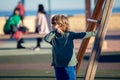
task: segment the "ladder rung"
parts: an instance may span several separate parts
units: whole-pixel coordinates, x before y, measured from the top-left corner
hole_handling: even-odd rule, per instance
[[[94,22],[96,22],[97,24],[98,20],[96,20],[88,18],[87,21]]]

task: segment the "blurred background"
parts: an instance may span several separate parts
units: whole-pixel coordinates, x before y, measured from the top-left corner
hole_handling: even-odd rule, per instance
[[[25,49],[16,49],[16,44],[15,39],[12,39],[0,40],[0,80],[50,80],[55,80],[55,75],[53,69],[50,65],[51,65],[51,45],[48,44],[43,41],[42,44],[41,42],[42,48],[38,51],[34,51],[30,48],[36,45],[36,39],[34,38],[26,38],[25,41],[26,41],[23,45],[27,48]],[[86,0],[1,0],[0,3],[0,37],[4,34],[3,31],[3,27],[6,21],[10,15],[12,15],[14,9],[18,3],[20,1],[24,2],[25,9],[25,13],[24,24],[28,29],[29,27],[29,32],[35,32],[35,24],[38,7],[39,4],[43,4],[45,8],[45,11],[50,15],[50,19],[53,15],[58,14],[63,14],[67,16],[70,22],[70,28],[71,30],[76,32],[85,31],[86,27],[86,15],[85,2]],[[120,43],[120,0],[114,0],[114,5],[112,10],[112,14],[109,20],[108,25],[108,29],[105,40],[103,44],[103,46],[102,53],[100,57],[100,61],[98,67],[95,78],[95,80],[120,80],[120,45],[117,43]],[[89,59],[90,54],[93,44],[93,40],[95,39],[92,39],[86,51],[85,57],[84,57],[79,74],[77,78],[83,80]],[[81,40],[75,40],[74,43],[75,43],[75,47],[76,53],[77,53],[81,43]],[[95,0],[91,0],[91,14],[94,9],[95,5]]]
[[[85,30],[86,26],[85,15],[85,0],[58,0],[60,1],[56,0],[11,0],[13,1],[7,0],[2,0],[0,4],[0,34],[4,34],[3,31],[3,27],[7,18],[11,15],[15,7],[18,3],[20,1],[22,1],[25,7],[25,12],[24,25],[29,28],[29,32],[34,32],[35,30],[35,23],[37,12],[38,4],[43,4],[46,12],[51,16],[55,15],[56,14],[63,14],[69,16],[69,18],[71,29],[72,30],[78,31]],[[113,14],[109,21],[108,25],[108,27],[109,25],[108,30],[118,30],[120,29],[119,25],[120,21],[120,4],[119,6],[120,0],[115,0],[113,8],[112,13]],[[94,9],[95,5],[95,0],[91,0],[91,14]]]
[[[85,14],[85,0],[59,0],[61,1],[55,0],[22,0],[24,1],[24,5],[26,9],[26,14],[24,15],[29,16],[31,16],[36,15],[37,11],[38,4],[40,4],[40,3],[44,5],[45,6],[45,10],[50,14],[54,15],[55,14],[61,14],[72,15],[81,14]],[[0,4],[0,16],[8,16],[12,14],[12,12],[17,4],[20,0],[11,0],[13,1],[7,0],[2,0]],[[119,3],[120,5],[120,0],[115,0],[113,8],[113,11],[111,12],[116,13],[120,13],[120,7]],[[91,7],[93,10],[95,5],[94,2],[96,0],[91,0]],[[52,11],[49,11],[50,10]]]

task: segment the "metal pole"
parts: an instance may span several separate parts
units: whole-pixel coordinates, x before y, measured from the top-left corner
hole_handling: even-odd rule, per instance
[[[25,0],[21,0],[22,4],[25,5]]]
[[[51,0],[48,0],[48,6],[49,14],[51,17]]]

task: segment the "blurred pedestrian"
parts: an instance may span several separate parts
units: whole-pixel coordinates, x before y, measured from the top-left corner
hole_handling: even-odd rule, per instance
[[[14,37],[17,41],[17,48],[19,49],[24,48],[26,48],[21,45],[23,42],[24,42],[22,38],[21,39],[21,34],[22,36],[23,32],[27,32],[25,31],[26,29],[22,27],[20,26],[22,26],[20,16],[19,17],[20,9],[19,8],[15,8],[13,13],[7,20],[4,26],[4,30],[3,28],[4,34],[11,34],[12,36],[10,37]]]
[[[24,25],[24,21],[23,21],[25,13],[25,8],[21,1],[19,1],[17,6],[15,7],[20,9],[20,17],[23,25]]]
[[[45,33],[49,33],[50,32],[49,25],[50,27],[49,23],[50,23],[47,17],[48,17],[44,9],[44,6],[41,4],[39,4],[38,7],[37,17],[36,22],[36,33],[40,34]],[[41,43],[42,42],[42,38],[37,38],[37,44],[35,48],[34,46],[33,50],[37,51],[40,50],[41,46],[40,42]]]

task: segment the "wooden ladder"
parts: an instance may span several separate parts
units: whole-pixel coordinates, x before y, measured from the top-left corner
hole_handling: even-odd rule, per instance
[[[107,25],[109,18],[111,14],[113,4],[114,0],[98,0],[96,4],[95,8],[91,17],[92,20],[89,22],[88,26],[86,31],[93,31],[96,25],[99,26],[97,27],[98,29],[97,34],[95,38],[95,41],[92,51],[89,61],[86,72],[84,80],[94,80],[94,78],[96,71],[98,63],[98,60],[100,55],[103,42],[104,41],[107,29]],[[88,39],[84,39],[81,44],[80,48],[78,52],[77,59],[78,59],[78,63],[76,67],[76,72],[77,74],[80,67],[80,65],[84,56],[86,50],[89,42],[90,38],[86,38]],[[97,23],[93,20],[98,20],[97,22],[100,20],[99,24],[97,25]]]

